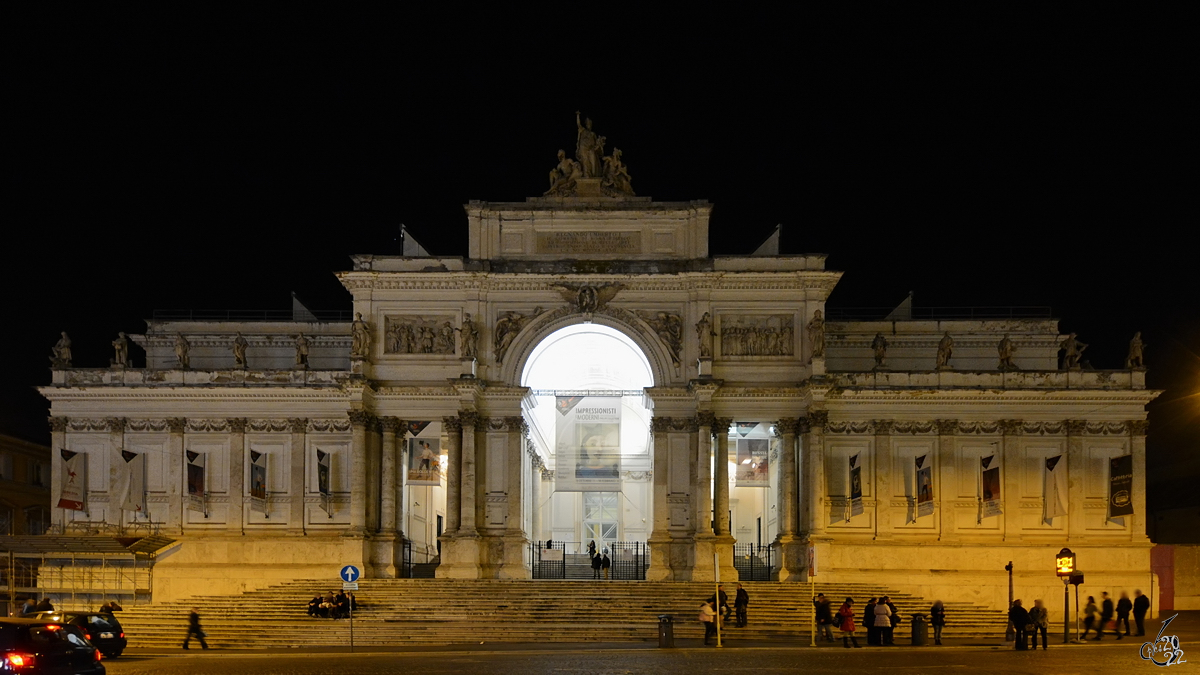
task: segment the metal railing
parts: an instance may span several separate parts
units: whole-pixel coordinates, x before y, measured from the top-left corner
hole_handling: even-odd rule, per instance
[[[984,307],[912,307],[910,311],[911,320],[985,320],[1008,319],[1053,319],[1052,308],[1047,306],[986,306]],[[833,321],[859,320],[864,321],[884,321],[897,307],[830,307],[826,306],[826,320]]]
[[[549,548],[544,541],[530,544],[531,575],[533,579],[592,579],[590,561],[580,542],[551,541]],[[609,579],[624,580],[644,580],[649,566],[649,548],[644,542],[611,542],[601,546],[601,551],[607,547],[610,559]]]
[[[772,577],[772,547],[747,543],[734,545],[734,567],[738,572],[740,581],[770,581]]]
[[[271,310],[206,310],[184,309],[154,309],[152,319],[158,321],[253,321],[276,322],[306,321],[306,318],[298,318],[292,309]],[[314,317],[317,322],[349,322],[352,318],[352,310],[309,310],[308,313]]]

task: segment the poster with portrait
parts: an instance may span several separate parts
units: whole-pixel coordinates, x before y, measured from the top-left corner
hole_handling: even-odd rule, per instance
[[[442,477],[440,451],[440,439],[436,437],[421,437],[409,438],[407,477],[407,485],[426,485],[435,486],[440,485]]]
[[[736,464],[735,475],[736,487],[770,487],[768,468],[770,439],[764,438],[738,438],[730,460]]]
[[[327,496],[331,494],[331,456],[329,452],[323,451],[318,449],[316,452],[317,462],[317,469],[318,491],[321,495]]]
[[[861,453],[857,453],[849,458],[849,469],[850,499],[848,520],[852,517],[863,514],[863,494],[861,472],[861,466],[858,460]]]
[[[269,455],[251,450],[250,455],[250,503],[251,511],[264,514],[268,514],[267,496],[268,492],[267,465]]]
[[[557,491],[619,491],[621,487],[620,475],[621,459],[620,432],[621,398],[596,396],[557,396],[556,401],[556,463],[555,478]]]
[[[1002,515],[1000,503],[1002,499],[1000,469],[999,464],[994,455],[981,458],[980,489],[980,512],[977,520],[980,521],[985,518]]]
[[[187,450],[186,454],[187,464],[187,489],[186,504],[188,509],[207,514],[205,478],[205,464],[206,454]]]
[[[934,514],[934,503],[932,485],[932,462],[928,454],[915,458],[917,493],[917,501],[916,516],[921,517]]]

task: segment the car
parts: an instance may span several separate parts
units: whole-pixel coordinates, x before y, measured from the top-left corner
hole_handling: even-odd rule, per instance
[[[90,643],[78,626],[49,621],[24,618],[0,618],[0,673],[27,675],[105,675],[106,671],[100,650]]]
[[[97,647],[106,658],[118,658],[128,645],[122,626],[112,614],[104,613],[65,610],[61,611],[38,612],[27,616],[28,618],[74,625],[79,627],[91,643]]]

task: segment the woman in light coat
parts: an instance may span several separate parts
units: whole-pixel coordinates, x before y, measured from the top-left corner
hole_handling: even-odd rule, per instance
[[[881,644],[887,645],[893,641],[889,639],[889,634],[891,630],[891,618],[892,614],[891,610],[885,602],[881,601],[874,606],[874,626],[881,631]]]

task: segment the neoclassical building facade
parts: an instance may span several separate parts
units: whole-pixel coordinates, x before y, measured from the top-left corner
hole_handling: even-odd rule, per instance
[[[338,278],[353,296],[353,321],[153,320],[135,340],[147,350],[146,367],[80,368],[61,363],[42,392],[51,402],[55,505],[71,471],[87,483],[82,508],[54,508],[53,525],[64,532],[103,528],[166,533],[182,544],[155,567],[155,599],[252,589],[283,579],[332,579],[341,564],[359,564],[373,577],[396,577],[406,542],[417,561],[438,561],[438,577],[529,579],[537,541],[636,540],[649,545],[649,579],[686,580],[735,579],[734,542],[770,547],[777,580],[807,582],[813,555],[819,582],[871,581],[936,596],[1005,606],[1010,559],[1022,584],[1054,592],[1053,555],[1069,545],[1093,583],[1115,588],[1152,587],[1145,523],[1145,406],[1153,397],[1139,368],[1106,372],[1059,365],[1063,337],[1053,319],[951,320],[827,320],[824,304],[841,277],[817,255],[713,256],[708,249],[708,202],[657,203],[586,176],[566,184],[561,173],[548,196],[515,203],[472,202],[466,206],[469,248],[467,257],[359,255]],[[1131,460],[1130,514],[1113,516],[1109,486],[1123,457]],[[130,471],[142,471],[143,502],[131,497]]]

